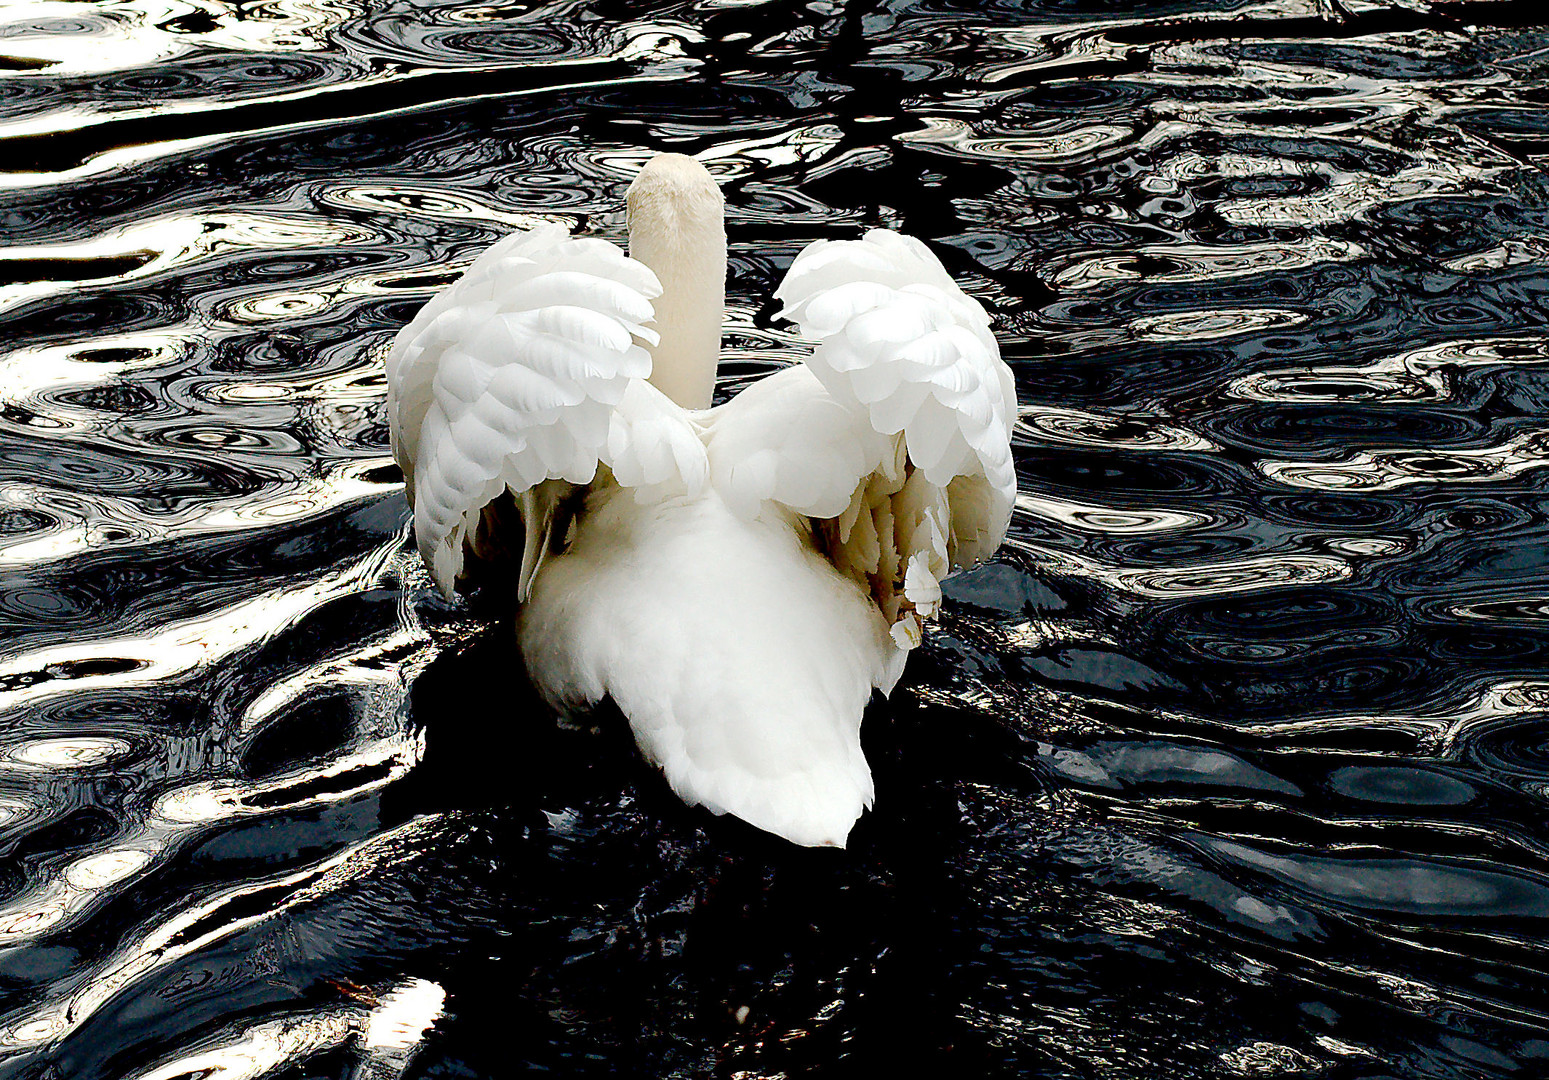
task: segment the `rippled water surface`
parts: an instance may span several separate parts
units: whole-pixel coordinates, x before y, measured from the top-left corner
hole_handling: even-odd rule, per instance
[[[1549,1072],[1549,337],[1549,38],[1530,3],[864,0],[465,4],[424,0],[11,0],[0,17],[0,1078],[347,1077],[876,1075],[1104,1077],[1526,1077]],[[405,540],[406,504],[387,450],[381,356],[391,333],[480,249],[510,228],[549,220],[622,241],[621,193],[647,152],[697,153],[724,180],[732,254],[726,392],[798,355],[768,296],[801,245],[883,223],[922,236],[994,315],[1021,397],[1018,512],[999,560],[954,582],[944,620],[864,732],[880,793],[845,853],[801,851],[679,805],[637,757],[617,715],[562,730],[518,676],[508,611],[438,599]]]

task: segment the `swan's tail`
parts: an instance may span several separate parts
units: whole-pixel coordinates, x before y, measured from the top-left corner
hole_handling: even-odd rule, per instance
[[[870,598],[811,548],[791,521],[742,521],[715,496],[642,506],[626,493],[600,508],[592,504],[572,547],[548,563],[521,618],[522,645],[538,684],[553,700],[573,704],[610,694],[630,722],[642,751],[686,802],[737,817],[798,844],[843,846],[854,823],[873,798],[873,783],[858,739],[862,715],[874,687],[891,688],[904,654],[894,647],[885,621]]]
[[[641,695],[624,707],[644,756],[660,767],[676,793],[690,805],[701,805],[717,814],[730,813],[757,827],[802,845],[843,847],[856,820],[873,803],[873,781],[858,740],[863,699],[814,711],[809,703],[780,700],[780,681],[775,681],[763,701],[722,700],[718,708],[708,713],[696,707],[681,708]]]

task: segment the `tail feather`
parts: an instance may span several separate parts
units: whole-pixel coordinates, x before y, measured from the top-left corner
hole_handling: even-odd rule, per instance
[[[521,645],[536,683],[550,700],[572,706],[609,694],[630,721],[638,746],[685,802],[739,818],[800,845],[843,846],[855,821],[873,800],[873,781],[860,747],[860,722],[874,687],[891,685],[900,664],[885,621],[867,593],[819,554],[791,520],[741,519],[711,490],[702,496],[641,505],[628,494],[590,500],[571,547],[547,560],[520,618]]]
[[[700,805],[716,815],[729,814],[800,845],[844,847],[852,827],[874,800],[874,782],[859,745],[860,711],[833,711],[827,715],[796,718],[776,711],[762,715],[723,715],[712,720],[699,716],[653,716],[625,709],[646,760],[660,767],[673,790],[689,805]],[[760,756],[694,754],[691,735],[712,726],[753,744],[766,743]],[[841,734],[843,745],[824,745],[832,740],[810,737],[815,732]],[[791,733],[784,739],[758,738],[778,732]],[[794,759],[806,759],[802,764],[786,764]]]

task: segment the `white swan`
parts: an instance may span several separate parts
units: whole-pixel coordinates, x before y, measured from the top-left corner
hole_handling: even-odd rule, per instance
[[[993,553],[1005,533],[1017,487],[1009,448],[1016,393],[981,306],[963,293],[920,241],[877,229],[857,241],[815,242],[799,253],[776,294],[804,335],[820,342],[802,363],[767,376],[717,408],[709,408],[719,358],[726,264],[722,195],[709,173],[691,157],[662,154],[643,167],[628,191],[629,257],[604,239],[571,237],[556,224],[500,240],[398,334],[387,360],[392,447],[407,480],[418,546],[436,582],[450,596],[468,553],[498,559],[503,541],[520,545],[518,642],[532,680],[554,707],[571,714],[611,696],[628,719],[641,750],[685,801],[735,816],[801,845],[842,845],[874,791],[858,732],[873,687],[889,693],[941,598],[940,579]]]

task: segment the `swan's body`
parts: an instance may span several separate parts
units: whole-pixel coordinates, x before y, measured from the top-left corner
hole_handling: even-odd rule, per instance
[[[812,245],[798,257],[779,293],[806,333],[822,341],[806,364],[779,371],[710,410],[724,299],[725,243],[719,189],[697,161],[665,154],[650,162],[630,190],[631,256],[600,240],[569,239],[557,226],[514,235],[493,247],[400,333],[388,362],[393,444],[415,504],[417,540],[435,579],[450,593],[468,550],[488,555],[513,538],[490,504],[509,490],[521,515],[518,638],[532,681],[556,708],[576,713],[611,695],[629,721],[642,751],[687,802],[737,816],[798,843],[842,845],[873,792],[859,740],[860,717],[874,688],[889,693],[940,598],[939,582],[951,569],[988,557],[1004,533],[1016,487],[1008,447],[1014,389],[979,306],[960,292],[921,244],[878,230],[858,242]]]

